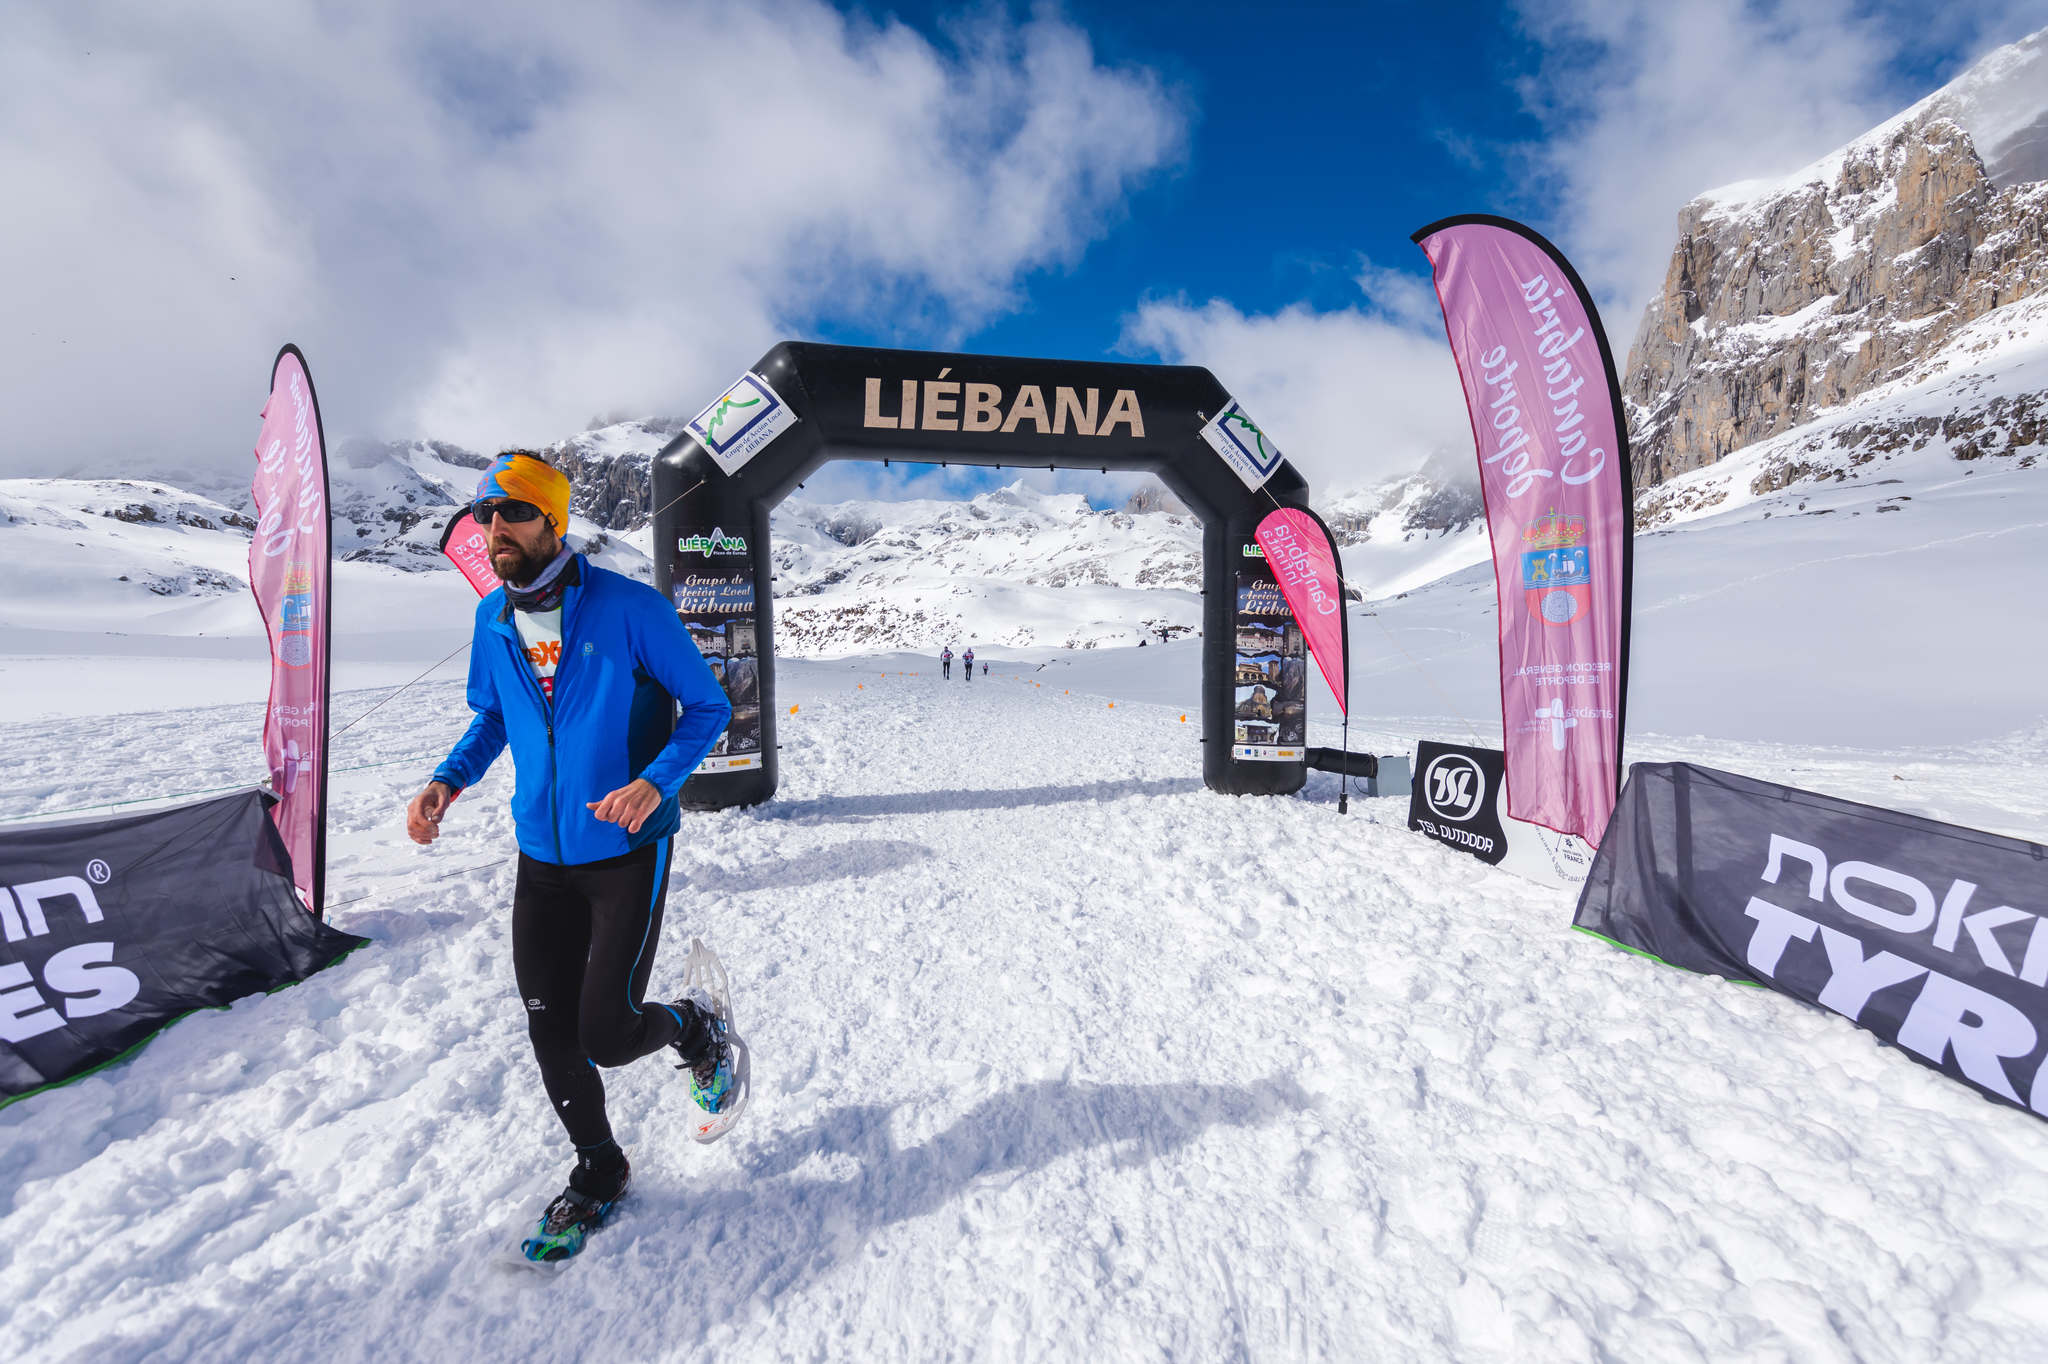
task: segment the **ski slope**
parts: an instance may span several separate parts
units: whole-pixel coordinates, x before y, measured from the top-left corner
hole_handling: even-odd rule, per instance
[[[683,1136],[684,1082],[657,1057],[606,1075],[612,1114],[637,1178],[623,1217],[560,1273],[515,1265],[512,1246],[565,1178],[569,1156],[529,1057],[510,970],[508,764],[462,798],[433,849],[405,841],[400,807],[465,721],[458,682],[428,682],[341,738],[333,787],[331,917],[374,944],[304,985],[180,1022],[125,1065],[0,1111],[0,1340],[32,1360],[296,1358],[886,1359],[1811,1360],[2029,1359],[2048,1352],[2039,1210],[2048,1199],[2048,1129],[1917,1066],[1831,1014],[1650,963],[1568,931],[1572,895],[1512,878],[1406,832],[1404,801],[1358,800],[1339,818],[1333,777],[1292,798],[1221,798],[1199,783],[1196,645],[1000,660],[971,686],[904,656],[781,664],[783,790],[765,807],[691,817],[677,850],[655,991],[673,985],[692,932],[725,956],[756,1057],[754,1105],[727,1141],[701,1148]],[[0,725],[8,765],[0,816],[235,782],[258,766],[259,704]],[[1635,757],[1682,758],[2048,837],[2039,735],[1964,748],[1864,750],[1634,735]],[[1353,747],[1395,752],[1448,719],[1357,725]],[[338,696],[342,723],[382,693]]]

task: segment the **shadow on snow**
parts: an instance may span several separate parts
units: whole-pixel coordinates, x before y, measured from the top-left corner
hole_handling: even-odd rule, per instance
[[[1047,1080],[988,1097],[929,1140],[901,1146],[891,1134],[894,1107],[852,1104],[832,1111],[808,1129],[775,1137],[744,1159],[744,1174],[731,1185],[669,1195],[646,1191],[612,1234],[625,1234],[585,1268],[597,1269],[614,1255],[638,1258],[654,1247],[687,1247],[666,1284],[670,1298],[659,1309],[681,1330],[731,1312],[772,1305],[855,1258],[886,1228],[939,1212],[981,1188],[1000,1190],[1073,1154],[1107,1147],[1115,1170],[1130,1170],[1185,1148],[1213,1127],[1252,1128],[1313,1103],[1290,1077],[1273,1077],[1248,1087],[1193,1084],[1105,1084]],[[972,1260],[972,1232],[962,1231],[958,1260]]]
[[[844,1105],[803,1131],[769,1136],[729,1182],[707,1186],[659,1184],[655,1159],[617,1221],[574,1263],[540,1280],[513,1265],[507,1226],[456,1231],[443,1243],[411,1236],[387,1244],[365,1243],[338,1274],[328,1244],[317,1265],[270,1268],[262,1310],[195,1299],[190,1282],[154,1316],[131,1318],[98,1342],[130,1357],[215,1357],[316,1344],[323,1359],[440,1359],[452,1339],[483,1359],[566,1346],[573,1355],[620,1360],[690,1355],[775,1316],[779,1305],[862,1258],[879,1232],[940,1213],[983,1189],[1001,1191],[1071,1155],[1107,1147],[1113,1171],[1129,1171],[1183,1149],[1214,1127],[1252,1128],[1313,1104],[1293,1080],[1276,1076],[1249,1086],[1040,1082],[987,1098],[930,1139],[905,1146],[890,1134],[896,1109],[882,1105]],[[957,1217],[925,1238],[945,1265],[974,1266],[977,1232]],[[1033,1200],[1033,1220],[1069,1217],[1074,1201],[1056,1196]],[[1174,1216],[1164,1179],[1147,1214]],[[991,1280],[982,1291],[1000,1295],[1004,1284]]]
[[[965,810],[998,810],[1067,803],[1114,801],[1124,798],[1174,796],[1206,789],[1200,777],[1151,779],[1131,779],[1062,786],[930,791],[821,797],[773,802],[752,810],[756,819],[819,822],[907,814],[934,814]]]
[[[676,867],[678,886],[711,894],[729,896],[764,890],[786,890],[848,877],[874,877],[931,858],[933,852],[922,844],[890,839],[858,839],[777,861],[750,862],[736,872],[704,865]]]

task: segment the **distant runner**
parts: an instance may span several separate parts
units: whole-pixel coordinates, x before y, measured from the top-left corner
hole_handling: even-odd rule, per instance
[[[587,1231],[602,1224],[629,1185],[630,1167],[608,1124],[601,1071],[671,1047],[690,1074],[690,1096],[706,1114],[719,1114],[733,1092],[732,1045],[719,1018],[691,998],[641,1009],[660,931],[673,835],[680,826],[676,792],[726,728],[731,712],[723,690],[669,603],[650,587],[592,564],[562,543],[571,498],[568,478],[528,451],[502,454],[483,474],[471,514],[488,536],[491,567],[505,585],[482,599],[476,611],[466,698],[475,715],[467,731],[407,809],[407,832],[417,844],[432,844],[451,805],[509,745],[517,768],[511,806],[520,853],[511,914],[514,970],[543,1084],[578,1154],[565,1191],[549,1206],[524,1249],[532,1260],[574,1255]]]

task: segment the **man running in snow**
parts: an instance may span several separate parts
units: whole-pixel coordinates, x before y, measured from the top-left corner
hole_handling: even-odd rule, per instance
[[[690,1093],[700,1107],[716,1114],[732,1089],[732,1065],[721,1024],[692,999],[641,1008],[660,931],[672,841],[680,823],[677,792],[726,727],[731,711],[722,689],[670,604],[650,587],[590,563],[563,543],[570,503],[569,479],[530,452],[502,454],[482,475],[471,514],[488,537],[491,566],[505,586],[485,596],[476,611],[466,696],[475,718],[407,812],[408,833],[417,844],[431,844],[451,803],[510,746],[518,775],[511,802],[519,851],[512,915],[514,969],[543,1083],[578,1155],[567,1189],[542,1218],[543,1236],[574,1235],[601,1223],[629,1183],[629,1166],[610,1129],[600,1071],[671,1047],[691,1074]]]
[[[942,669],[942,680],[949,680],[951,664],[954,656],[949,645],[943,649],[941,657]]]
[[[974,653],[970,645],[962,655],[965,666],[965,678],[970,683],[974,672]]]

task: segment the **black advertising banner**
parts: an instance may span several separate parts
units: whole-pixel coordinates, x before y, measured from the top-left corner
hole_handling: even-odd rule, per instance
[[[2048,1116],[2043,1070],[2048,1035],[2048,847],[1686,764],[1636,764],[1579,900],[1574,927],[1677,966],[1760,984],[1836,1012],[1925,1063],[1993,1098]]]
[[[273,798],[253,790],[201,803],[111,820],[45,826],[0,833],[0,1106],[113,1061],[180,1016],[304,979],[367,941],[309,917],[296,897],[282,840],[267,815]]]
[[[771,511],[829,461],[852,459],[941,463],[1003,469],[1058,468],[1157,473],[1198,512],[1202,522],[1201,767],[1208,788],[1228,794],[1287,794],[1306,782],[1305,744],[1282,739],[1290,716],[1263,675],[1238,696],[1237,599],[1243,551],[1263,516],[1276,508],[1306,508],[1308,485],[1208,370],[1193,366],[1133,365],[783,342],[772,347],[653,457],[651,465],[656,585],[677,604],[702,602],[687,579],[727,578],[735,604],[750,599],[732,579],[750,567],[756,706],[735,698],[731,755],[715,754],[686,782],[681,801],[694,809],[729,808],[771,800],[779,784],[778,719],[788,713],[775,702],[775,566],[768,547]],[[745,770],[710,770],[745,758]],[[742,537],[746,553],[724,553]],[[720,622],[699,620],[709,636]]]
[[[1505,786],[1506,760],[1503,750],[1419,740],[1415,761],[1408,828],[1468,853],[1509,873],[1552,885],[1575,888],[1582,883],[1592,862],[1593,850],[1585,840],[1508,816]]]
[[[696,771],[710,773],[759,768],[762,760],[761,698],[753,563],[747,539],[715,527],[697,531],[685,528],[678,537],[672,580],[672,593],[680,618],[723,687],[732,708],[731,721]]]
[[[1233,704],[1233,757],[1239,761],[1306,762],[1307,663],[1304,635],[1260,546],[1254,541],[1242,544],[1237,575]]]
[[[1503,750],[1453,745],[1424,740],[1418,743],[1408,827],[1496,865],[1505,857],[1508,844],[1499,816],[1498,798],[1504,774]]]

